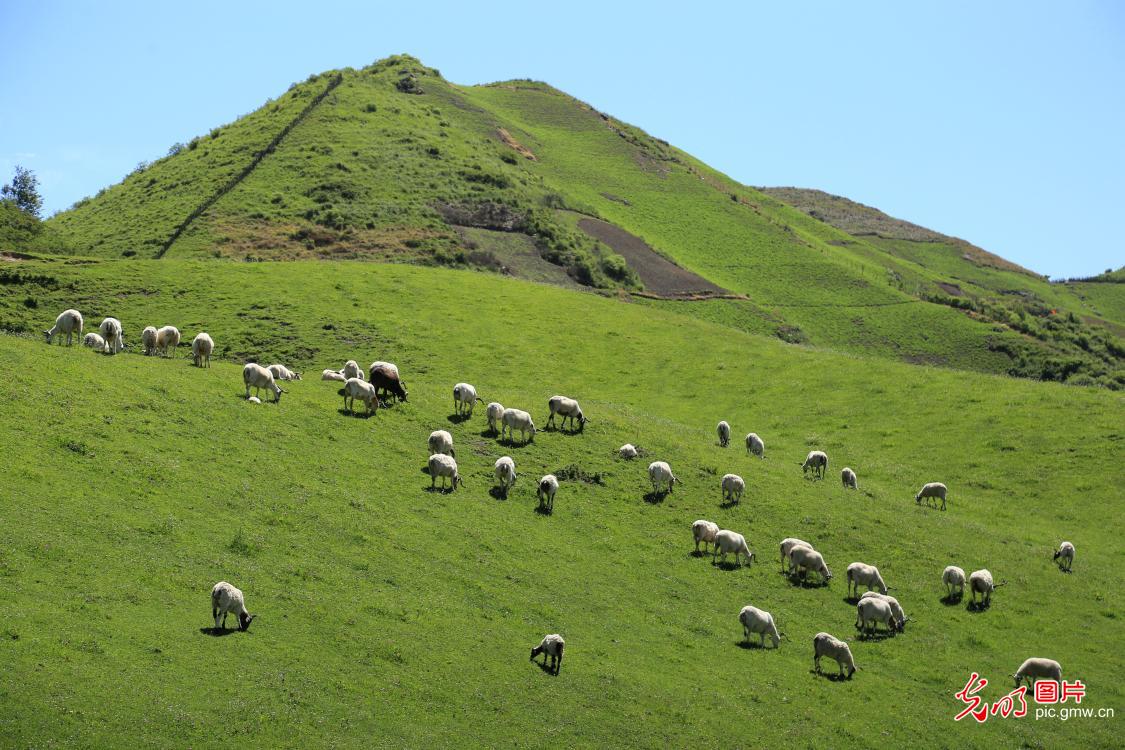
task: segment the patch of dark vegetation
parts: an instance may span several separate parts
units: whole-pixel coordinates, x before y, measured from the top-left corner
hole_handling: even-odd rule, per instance
[[[18,272],[6,271],[0,271],[0,285],[37,285],[50,290],[58,289],[61,285],[57,278],[49,275],[41,274],[25,274]]]
[[[570,464],[554,472],[555,476],[561,481],[575,481],[602,486],[604,483],[603,475],[600,471],[590,474],[576,464]]]
[[[600,194],[605,198],[611,201],[619,203],[626,206],[631,206],[631,203],[626,199],[616,195],[609,193],[604,193],[604,192]]]
[[[79,455],[91,458],[96,457],[96,455],[88,445],[80,441],[68,440],[62,443],[63,447]]]
[[[781,340],[791,344],[803,344],[808,341],[808,337],[799,326],[793,325],[779,325],[774,335]]]
[[[408,72],[403,75],[395,84],[396,89],[401,93],[417,95],[425,93],[419,82],[417,77],[414,73]]]
[[[507,177],[500,175],[496,175],[482,171],[466,171],[461,171],[460,176],[467,182],[491,186],[500,189],[506,189],[511,187],[511,182]]]
[[[528,230],[528,215],[505,204],[491,201],[484,201],[473,204],[461,204],[439,203],[434,207],[447,223],[455,225],[474,227],[507,232],[523,232]]]

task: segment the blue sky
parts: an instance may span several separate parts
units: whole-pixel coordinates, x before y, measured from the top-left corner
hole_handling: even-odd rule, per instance
[[[120,179],[140,161],[162,156],[170,146],[244,114],[311,73],[343,66],[359,67],[396,52],[412,53],[459,84],[522,77],[541,79],[671,142],[747,184],[816,187],[878,207],[891,214],[960,237],[1052,277],[1086,275],[1125,263],[1118,218],[1125,212],[1125,2],[757,3],[508,3],[504,2],[214,3],[0,2],[0,179],[7,182],[17,162],[39,174],[49,213]]]

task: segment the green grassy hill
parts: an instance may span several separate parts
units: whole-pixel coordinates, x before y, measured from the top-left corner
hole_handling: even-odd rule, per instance
[[[1119,394],[796,347],[661,308],[691,303],[618,300],[466,271],[349,262],[229,263],[180,259],[174,252],[161,261],[13,261],[0,297],[2,316],[27,336],[1,335],[0,581],[0,746],[198,746],[243,740],[262,746],[673,746],[726,744],[764,746],[1114,746],[1116,720],[991,719],[984,725],[953,723],[957,693],[974,669],[990,679],[983,697],[994,701],[1009,689],[1009,676],[1028,655],[1055,657],[1089,688],[1083,706],[1121,708],[1119,545],[1122,403]],[[184,347],[170,360],[44,346],[38,332],[71,303],[94,321],[111,312],[122,319],[131,344],[149,322],[211,332],[221,355],[209,371],[192,368]],[[541,426],[550,394],[579,397],[591,421],[581,436],[541,431],[531,445],[504,446],[486,432],[481,411],[470,422],[451,422],[451,386],[462,379],[476,384],[483,398],[529,409]],[[342,414],[336,385],[314,375],[347,359],[396,361],[410,389],[410,401],[367,419]],[[914,621],[900,637],[857,640],[842,572],[855,559],[877,564]],[[692,555],[690,524],[701,517],[745,533],[760,561],[750,568],[724,570]],[[838,577],[826,588],[794,586],[777,572],[777,541],[791,534],[816,543]],[[244,401],[238,362],[247,356],[306,369],[277,406]],[[985,613],[943,603],[940,570],[951,562],[1007,581]],[[467,487],[449,495],[427,492],[425,436],[438,427],[452,431]],[[211,637],[208,589],[221,578],[241,586],[257,619],[248,633]],[[861,671],[848,683],[813,677],[811,639],[821,629],[849,638]],[[787,637],[778,651],[741,648],[737,612],[748,602],[773,612]],[[561,632],[569,643],[561,676],[552,677],[527,662],[528,650],[546,632]],[[766,461],[715,444],[714,425],[721,417],[766,439]],[[661,502],[649,502],[645,464],[668,459],[684,484]],[[490,495],[492,463],[503,453],[515,457],[520,478],[507,501]],[[535,513],[534,480],[550,470],[565,476],[551,517]],[[951,487],[948,512],[919,508],[911,500],[921,482],[941,479]],[[749,487],[740,507],[720,508],[719,478],[729,470],[744,475]],[[815,446],[832,457],[826,481],[804,480],[797,464]],[[1059,573],[1049,555],[1064,537],[1078,545],[1073,575]],[[858,472],[860,492],[844,492],[837,477],[844,464]],[[643,459],[624,463],[613,452],[627,440],[644,448]]]

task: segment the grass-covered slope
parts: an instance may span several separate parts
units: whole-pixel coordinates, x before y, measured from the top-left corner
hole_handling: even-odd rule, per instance
[[[1008,691],[1008,676],[1027,655],[1052,656],[1089,687],[1084,706],[1121,708],[1119,491],[1122,402],[1117,394],[807,350],[657,309],[482,274],[357,263],[222,264],[168,260],[87,264],[78,279],[60,274],[56,291],[88,315],[117,314],[133,344],[143,324],[177,323],[188,338],[206,328],[226,355],[285,361],[307,370],[276,407],[243,401],[238,362],[217,360],[209,371],[174,361],[45,346],[37,336],[0,336],[0,446],[0,582],[0,662],[0,746],[195,746],[244,739],[260,746],[338,745],[635,746],[729,745],[865,747],[919,745],[1112,746],[1113,720],[951,722],[961,705],[953,696],[974,669],[990,678],[989,701]],[[452,384],[474,382],[483,398],[529,409],[542,426],[547,398],[558,391],[579,397],[591,422],[578,437],[543,431],[527,446],[502,445],[485,433],[482,412],[466,423],[450,422]],[[335,385],[314,374],[347,358],[396,360],[411,390],[410,401],[366,419],[342,415]],[[844,601],[843,568],[856,559],[877,564],[914,621],[900,638],[855,641],[854,607]],[[690,523],[703,516],[746,534],[761,563],[726,571],[691,556]],[[777,573],[776,544],[791,534],[817,543],[838,577],[828,588],[796,588]],[[952,562],[1009,581],[983,614],[942,603],[941,569]],[[241,586],[258,618],[247,634],[210,637],[209,587],[221,578]],[[425,439],[437,427],[452,430],[467,487],[449,496],[427,492]],[[848,683],[811,676],[811,637],[822,629],[850,639],[861,671]],[[777,652],[741,648],[737,612],[748,602],[773,612],[788,638]],[[553,678],[527,662],[527,651],[546,632],[562,632],[568,643],[562,674]],[[716,446],[713,429],[720,418],[766,439],[766,461]],[[534,513],[534,480],[571,466],[589,481],[564,480],[551,517]],[[668,459],[684,484],[662,502],[647,502],[646,462]],[[492,463],[503,453],[514,456],[521,479],[507,501],[490,496]],[[921,482],[938,479],[951,486],[948,512],[917,508],[911,498]],[[805,481],[797,464],[813,446],[832,456],[828,480]],[[730,470],[747,478],[742,506],[720,508],[719,477]],[[1078,545],[1074,574],[1058,573],[1049,553],[1064,537]],[[33,333],[49,325],[57,303],[21,309]],[[857,469],[861,491],[844,492],[835,477],[844,464]],[[627,440],[646,450],[640,462],[620,462],[613,451]]]

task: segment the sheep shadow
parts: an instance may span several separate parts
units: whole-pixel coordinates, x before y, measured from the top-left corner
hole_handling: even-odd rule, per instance
[[[988,610],[991,606],[990,602],[988,603],[982,601],[980,602],[975,602],[970,600],[966,607],[966,611],[973,613],[982,613]]]
[[[377,412],[366,413],[354,410],[350,410],[343,408],[337,409],[337,413],[342,416],[363,419],[367,419],[375,416]]]
[[[472,415],[470,414],[451,414],[447,416],[447,421],[453,424],[460,424],[470,420]]]
[[[743,568],[749,568],[749,565],[743,565],[732,562],[715,561],[713,558],[712,565],[722,570],[727,571],[739,570]]]
[[[809,670],[809,673],[816,677],[820,677],[826,679],[831,682],[846,682],[851,678],[846,675],[843,675],[838,672],[835,673],[822,671],[818,673],[814,668]]]
[[[1067,574],[1071,574],[1073,570],[1065,568],[1061,565],[1058,565],[1058,569],[1060,573]]]
[[[558,675],[558,671],[550,666],[548,660],[541,661],[537,660],[533,660],[536,665],[544,672],[552,676],[557,677]]]
[[[553,515],[553,508],[549,508],[545,505],[541,504],[537,504],[535,508],[535,513],[544,516],[549,516]]]
[[[430,473],[428,465],[425,465],[421,467],[420,472],[425,475],[429,477]]]
[[[740,640],[735,642],[738,647],[744,650],[759,651],[767,650],[763,643],[746,640]]]
[[[429,486],[424,486],[424,491],[428,493],[434,493],[443,495],[452,493],[454,491],[453,488],[445,487],[446,488],[434,485]]]
[[[483,438],[496,438],[500,435],[499,431],[495,430],[489,427],[477,434]]]
[[[842,598],[843,602],[850,605],[857,605],[860,600],[860,597],[849,594]]]
[[[203,627],[199,629],[199,633],[213,637],[223,637],[234,633],[241,632],[236,629],[230,629],[218,627]]]
[[[574,437],[582,434],[584,430],[572,428],[569,430],[556,426],[542,428],[544,432],[550,432],[553,434],[557,434],[568,437]]]
[[[497,443],[502,446],[512,448],[526,447],[533,442],[533,439],[529,439],[522,442],[516,442],[514,438],[508,437],[510,438],[498,438]]]
[[[654,492],[645,493],[643,497],[644,502],[651,504],[658,504],[662,503],[668,494],[667,492]]]
[[[948,594],[939,598],[940,603],[946,606],[957,606],[963,599],[963,594],[959,593],[955,593],[953,594]]]
[[[496,500],[506,500],[508,497],[508,493],[498,486],[494,486],[489,488],[488,492],[491,497]]]
[[[865,642],[878,642],[895,637],[895,633],[893,632],[876,630],[869,633],[859,630],[858,639]]]
[[[727,501],[723,501],[719,506],[719,508],[724,510],[736,507],[741,503],[737,500],[731,500]]]
[[[790,583],[794,586],[803,589],[819,589],[828,587],[830,585],[828,581],[824,580],[820,580],[817,582],[813,582],[806,578],[802,578],[799,576],[789,576]]]
[[[693,558],[701,558],[706,556],[710,556],[710,553],[705,551],[696,549],[690,552],[689,556]]]

